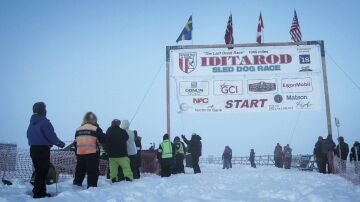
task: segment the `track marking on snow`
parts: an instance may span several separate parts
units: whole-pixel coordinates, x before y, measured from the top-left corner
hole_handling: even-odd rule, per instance
[[[236,166],[232,169],[222,171],[221,167],[212,165],[202,165],[203,174],[192,175],[192,170],[186,170],[187,174],[180,174],[165,178],[149,174],[144,174],[140,180],[135,180],[132,182],[121,182],[112,184],[103,177],[99,178],[98,188],[94,188],[86,189],[85,181],[83,187],[76,187],[72,185],[72,178],[64,178],[58,185],[60,193],[55,197],[44,200],[43,201],[67,202],[80,201],[98,201],[102,202],[125,201],[148,201],[152,202],[165,201],[169,201],[173,202],[180,201],[214,201],[218,202],[225,201],[308,201],[316,202],[329,201],[354,201],[360,197],[360,186],[355,185],[341,177],[336,175],[326,175],[313,172],[306,172],[293,169],[289,170],[280,169],[272,167],[260,167],[255,169],[245,166]],[[31,197],[24,193],[32,189],[31,185],[27,182],[15,181],[14,186],[0,187],[0,201],[32,201]],[[55,185],[48,186],[48,191],[55,191]]]

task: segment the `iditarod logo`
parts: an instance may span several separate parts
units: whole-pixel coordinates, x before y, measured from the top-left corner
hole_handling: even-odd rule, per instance
[[[188,74],[192,72],[196,69],[197,63],[197,53],[195,52],[190,52],[188,53],[179,53],[179,66],[181,70],[182,71]]]

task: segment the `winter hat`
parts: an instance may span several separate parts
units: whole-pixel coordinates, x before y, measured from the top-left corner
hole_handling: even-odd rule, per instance
[[[174,139],[174,141],[180,141],[180,139],[177,135]]]
[[[120,126],[121,122],[120,120],[116,119],[114,119],[111,124],[113,126]]]
[[[46,106],[44,102],[38,102],[34,104],[33,107],[33,113],[36,114],[43,116],[46,116]]]
[[[84,117],[83,120],[83,124],[89,123],[95,125],[97,125],[97,119],[96,115],[92,112],[87,112]]]
[[[169,135],[167,133],[163,135],[163,140],[169,139]]]

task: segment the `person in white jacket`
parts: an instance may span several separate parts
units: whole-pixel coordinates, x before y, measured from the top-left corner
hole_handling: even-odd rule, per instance
[[[128,156],[130,160],[130,164],[132,172],[134,173],[136,168],[137,160],[137,150],[135,142],[135,136],[134,131],[130,130],[129,131],[130,124],[128,120],[123,120],[120,127],[125,130],[126,130],[127,134],[128,134],[129,138],[127,141],[127,148]]]

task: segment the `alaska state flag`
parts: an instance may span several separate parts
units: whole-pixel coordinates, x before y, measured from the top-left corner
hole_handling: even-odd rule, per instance
[[[185,26],[180,35],[176,41],[177,42],[184,40],[192,40],[192,32],[193,28],[192,25],[192,17],[191,15],[188,21]]]

